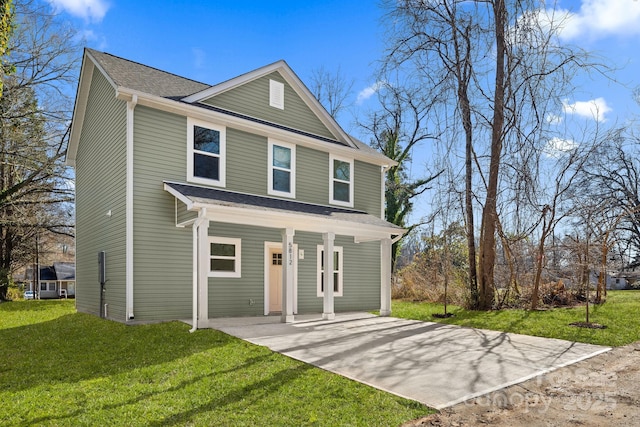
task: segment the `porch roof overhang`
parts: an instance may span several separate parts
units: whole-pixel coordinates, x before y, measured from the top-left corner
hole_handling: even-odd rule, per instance
[[[173,195],[176,199],[185,204],[187,211],[199,211],[205,208],[207,217],[212,221],[235,224],[251,225],[282,229],[291,228],[300,231],[323,233],[333,232],[337,235],[352,236],[356,242],[373,241],[387,239],[396,239],[402,236],[406,230],[375,216],[362,211],[274,198],[240,193],[224,190],[181,183],[164,181],[164,190]]]

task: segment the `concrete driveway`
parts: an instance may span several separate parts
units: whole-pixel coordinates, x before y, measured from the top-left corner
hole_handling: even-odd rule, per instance
[[[480,395],[486,394],[607,351],[607,347],[543,338],[388,317],[380,317],[366,313],[337,314],[335,321],[323,321],[317,316],[296,316],[296,322],[291,324],[278,323],[279,317],[216,319],[210,321],[211,327],[288,356],[400,396],[415,400],[438,410]]]

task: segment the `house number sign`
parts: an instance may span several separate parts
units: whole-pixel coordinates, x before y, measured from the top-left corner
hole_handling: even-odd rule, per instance
[[[290,265],[290,267],[293,263],[293,243],[289,242],[288,245],[288,265]]]

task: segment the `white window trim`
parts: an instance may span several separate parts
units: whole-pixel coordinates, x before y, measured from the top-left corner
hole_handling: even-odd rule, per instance
[[[191,118],[187,118],[187,181],[194,183],[221,187],[225,187],[226,183],[226,127]],[[194,176],[194,154],[197,153],[207,155],[213,157],[217,157],[211,153],[201,152],[193,149],[194,126],[202,127],[220,132],[220,152],[218,156],[219,160],[219,180],[215,180],[196,176]]]
[[[336,205],[353,208],[354,204],[354,161],[353,159],[336,156],[330,153],[329,160],[329,185],[330,203]],[[340,182],[348,182],[334,179],[334,160],[336,160],[344,162],[349,163],[350,167],[349,195],[349,202],[345,202],[340,200],[334,200],[334,180]]]
[[[338,266],[334,266],[334,273],[338,271],[338,292],[334,291],[334,297],[339,297],[343,296],[343,278],[344,274],[343,263],[344,258],[343,255],[343,247],[339,246],[334,246],[334,252],[338,252],[339,254]],[[322,290],[322,256],[324,249],[324,245],[317,245],[317,297],[323,297],[324,293]],[[335,283],[334,286],[335,289]]]
[[[235,257],[215,257],[221,259],[234,259],[236,270],[232,272],[210,271],[210,265],[207,267],[209,271],[208,273],[208,277],[216,277],[237,278],[241,278],[241,239],[237,238],[232,238],[213,236],[209,236],[208,240],[209,250],[209,255],[207,259],[209,263],[213,257],[210,252],[211,243],[232,244],[235,246]]]
[[[269,79],[269,102],[270,106],[279,109],[284,110],[284,84],[280,82]]]
[[[287,143],[269,138],[268,143],[268,194],[271,195],[291,198],[295,198],[296,190],[296,146],[293,144]],[[283,168],[273,167],[273,146],[275,145],[287,148],[291,150],[291,168],[287,170]],[[275,190],[273,188],[273,169],[288,171],[290,174],[290,192],[286,192]]]

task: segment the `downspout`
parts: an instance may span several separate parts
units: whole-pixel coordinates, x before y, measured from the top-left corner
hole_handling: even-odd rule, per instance
[[[385,175],[387,171],[390,167],[389,165],[384,165],[382,166],[381,167],[381,210],[380,217],[381,219],[385,219],[385,199],[386,179],[386,175]]]
[[[198,229],[200,225],[200,222],[197,218],[192,227],[192,288],[193,286],[192,295],[192,327],[189,331],[191,334],[197,330],[198,322]]]
[[[126,122],[126,206],[125,232],[126,274],[126,280],[125,284],[126,290],[126,321],[134,319],[133,290],[133,247],[134,243],[133,238],[133,215],[134,189],[133,180],[134,164],[133,160],[134,150],[134,110],[138,101],[138,96],[133,94],[131,101],[127,101]]]

